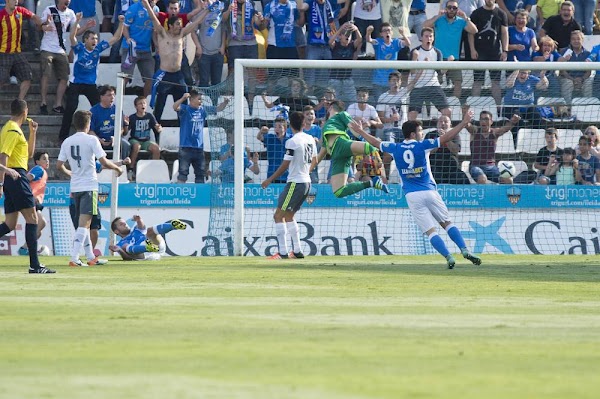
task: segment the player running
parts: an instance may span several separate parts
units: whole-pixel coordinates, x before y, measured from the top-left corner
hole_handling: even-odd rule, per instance
[[[464,116],[462,121],[458,125],[439,137],[434,139],[423,140],[422,125],[420,121],[407,121],[402,126],[402,131],[405,139],[402,143],[384,142],[361,129],[359,124],[353,121],[348,126],[362,136],[368,142],[393,156],[400,175],[402,187],[409,207],[416,223],[427,236],[432,245],[447,261],[448,268],[453,269],[455,265],[455,259],[450,253],[441,237],[437,233],[436,227],[438,223],[446,230],[450,238],[459,247],[464,258],[476,265],[481,265],[481,258],[469,252],[459,229],[450,222],[448,209],[437,191],[437,185],[431,173],[429,158],[430,151],[440,147],[455,137],[473,119],[473,111],[468,111]]]
[[[119,253],[123,260],[159,260],[166,251],[166,245],[163,236],[168,233],[174,230],[185,230],[188,225],[178,219],[174,219],[168,222],[147,228],[140,215],[135,215],[131,218],[136,222],[136,226],[131,230],[126,222],[120,217],[115,218],[111,224],[111,230],[122,239],[115,245],[110,245],[109,249],[114,252]]]
[[[287,183],[278,200],[278,206],[274,215],[279,252],[270,257],[270,259],[304,258],[301,248],[298,225],[294,217],[296,213],[300,208],[310,192],[311,184],[310,172],[316,167],[317,150],[314,138],[303,131],[304,114],[300,112],[293,112],[290,116],[290,123],[293,135],[285,144],[285,153],[281,165],[271,176],[262,183],[262,187],[266,188],[289,169]],[[291,236],[293,250],[288,253],[288,235]]]
[[[343,103],[339,101],[333,101],[330,105],[328,111],[328,119],[323,127],[322,134],[323,146],[317,158],[317,163],[324,159],[327,153],[330,153],[331,163],[331,184],[333,193],[338,199],[355,193],[371,187],[384,191],[385,193],[389,193],[388,187],[378,175],[365,182],[359,182],[347,183],[348,176],[348,172],[352,164],[352,157],[355,155],[371,155],[378,151],[373,145],[365,142],[352,140],[348,135],[346,131],[349,129],[358,135],[357,129],[362,130],[359,123],[355,122],[350,114],[344,111]]]

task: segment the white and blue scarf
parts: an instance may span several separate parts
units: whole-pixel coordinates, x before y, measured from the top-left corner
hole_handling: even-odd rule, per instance
[[[254,13],[254,6],[252,0],[245,0],[245,3],[241,7],[241,17],[238,22],[238,9],[239,5],[237,0],[233,0],[230,6],[231,12],[230,20],[231,22],[231,37],[235,40],[241,40],[246,41],[254,39],[253,17]],[[238,33],[238,27],[241,34]]]
[[[334,18],[332,7],[329,0],[325,0],[323,4],[319,4],[317,0],[313,0],[309,11],[308,30],[308,44],[319,45],[324,45],[328,44],[328,37],[330,36],[331,32],[330,22],[333,22]]]

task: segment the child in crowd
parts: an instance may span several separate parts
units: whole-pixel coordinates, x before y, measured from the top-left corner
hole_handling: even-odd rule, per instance
[[[592,145],[592,139],[588,136],[581,136],[579,140],[579,150],[580,154],[575,158],[577,162],[575,167],[576,179],[577,184],[586,185],[600,185],[600,160],[589,151]]]
[[[550,172],[555,174],[556,185],[571,185],[576,183],[575,170],[578,166],[578,161],[575,157],[575,150],[571,148],[564,148],[562,156],[560,162],[556,162],[553,166],[549,166]]]
[[[34,158],[35,165],[27,174],[35,201],[35,206],[38,219],[37,232],[38,241],[41,236],[42,231],[46,225],[46,221],[42,213],[45,190],[48,176],[47,171],[49,167],[49,157],[48,153],[44,151],[35,153]],[[29,255],[27,244],[25,243],[18,250],[19,255]],[[44,250],[44,246],[40,245],[38,247],[38,254]]]

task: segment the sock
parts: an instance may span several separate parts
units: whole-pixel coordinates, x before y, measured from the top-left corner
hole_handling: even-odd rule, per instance
[[[293,252],[297,252],[295,253],[301,252],[301,246],[300,242],[299,231],[297,223],[294,219],[290,222],[286,223],[288,232],[291,237],[292,241]]]
[[[433,232],[429,237],[429,239],[432,245],[442,256],[447,257],[450,253],[441,237],[439,236],[437,232]]]
[[[0,223],[0,237],[1,237],[9,233],[11,230],[7,225],[6,223],[2,223],[1,225]]]
[[[364,142],[366,143],[365,144],[364,151],[366,155],[371,155],[377,152],[377,148],[373,146],[369,143]]]
[[[137,245],[131,245],[128,247],[126,252],[130,254],[141,254],[147,252],[145,244],[141,244]]]
[[[276,223],[275,225],[278,242],[279,254],[282,255],[287,255],[288,253],[287,238],[287,233],[286,224],[284,223]]]
[[[174,230],[174,228],[171,223],[165,223],[161,224],[154,226],[154,231],[161,235],[163,235],[173,230]]]
[[[90,260],[95,259],[96,256],[94,255],[92,246],[91,244],[90,233],[88,229],[86,229],[86,234],[82,245],[87,259]]]
[[[448,224],[450,225],[446,226],[446,230],[448,234],[451,239],[458,247],[461,251],[466,248],[466,244],[459,229],[455,226],[452,224]]]
[[[30,263],[30,268],[38,268],[40,267],[37,250],[38,249],[37,234],[37,230],[38,224],[26,224],[25,229],[25,235],[27,247],[29,251]]]
[[[85,240],[86,234],[86,230],[88,230],[84,227],[78,227],[75,233],[74,237],[73,246],[71,254],[71,260],[74,261],[78,260],[80,255],[81,249]]]
[[[366,182],[356,182],[347,184],[333,193],[337,198],[341,198],[355,193],[371,187],[371,180]]]

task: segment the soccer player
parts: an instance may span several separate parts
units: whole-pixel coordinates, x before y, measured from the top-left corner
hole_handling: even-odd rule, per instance
[[[44,274],[56,272],[39,263],[37,248],[37,236],[38,222],[34,198],[27,174],[28,159],[34,155],[38,123],[28,118],[28,107],[26,101],[17,99],[11,102],[11,116],[9,120],[3,127],[0,134],[0,196],[5,195],[4,207],[5,211],[5,220],[0,226],[0,238],[15,229],[19,213],[23,215],[26,221],[25,236],[30,259],[29,274]],[[26,121],[29,123],[29,137],[27,141],[20,127]]]
[[[79,219],[79,225],[75,234],[69,267],[85,266],[79,257],[82,246],[85,252],[88,266],[107,264],[107,260],[97,258],[94,254],[90,236],[90,227],[93,216],[98,214],[98,182],[96,170],[96,158],[106,168],[112,169],[120,176],[123,172],[121,168],[106,158],[106,154],[96,136],[89,134],[92,115],[90,111],[78,110],[73,116],[73,124],[77,132],[62,143],[57,163],[58,170],[71,177],[70,189]],[[64,162],[69,162],[70,170],[65,167]]]
[[[339,101],[333,101],[329,107],[328,112],[329,117],[322,129],[322,136],[323,146],[317,158],[317,164],[329,153],[331,157],[331,184],[334,195],[339,198],[347,196],[371,187],[384,191],[385,193],[389,193],[388,186],[383,182],[379,176],[372,177],[371,181],[347,183],[348,177],[348,173],[352,163],[352,157],[355,155],[371,155],[377,152],[377,148],[368,143],[351,140],[346,131],[349,128],[358,134],[357,130],[362,131],[360,124],[355,122],[350,114],[344,111],[344,104]]]
[[[131,218],[136,222],[136,226],[131,230],[126,222],[120,217],[115,218],[111,224],[111,230],[122,239],[115,245],[109,245],[111,251],[119,253],[123,260],[158,260],[162,254],[166,252],[166,246],[163,235],[174,230],[185,230],[188,226],[176,218],[168,222],[147,228],[139,215],[135,215]]]
[[[41,236],[42,231],[46,225],[46,221],[42,214],[43,206],[43,202],[48,175],[46,171],[49,166],[49,157],[48,153],[44,151],[40,151],[35,153],[33,158],[36,165],[27,174],[27,175],[34,198],[36,211],[38,220],[37,235],[38,241]],[[28,255],[29,253],[26,242],[18,251],[19,255]],[[40,248],[38,248],[38,255],[40,252]]]
[[[405,139],[402,143],[385,142],[364,132],[357,123],[349,127],[358,132],[368,142],[386,152],[392,154],[400,175],[402,187],[408,204],[416,223],[429,238],[432,245],[447,261],[448,268],[453,269],[455,265],[455,259],[450,253],[444,242],[437,232],[436,227],[438,223],[446,230],[449,236],[459,247],[464,258],[469,260],[476,265],[481,264],[481,258],[469,252],[459,229],[450,222],[448,209],[437,191],[437,184],[431,174],[428,155],[431,150],[438,148],[453,138],[464,128],[468,125],[473,116],[473,111],[468,111],[458,125],[436,139],[423,140],[422,125],[420,121],[407,121],[401,126]]]
[[[301,207],[310,192],[311,184],[310,172],[318,165],[316,160],[317,152],[315,141],[313,137],[303,132],[304,116],[302,112],[292,112],[290,116],[290,123],[293,135],[285,144],[286,151],[282,163],[274,173],[262,183],[262,187],[266,188],[276,179],[289,169],[287,183],[278,200],[278,206],[274,215],[279,252],[270,257],[270,259],[304,258],[301,248],[298,225],[294,217],[296,213]],[[292,237],[292,251],[288,253],[288,235]]]

